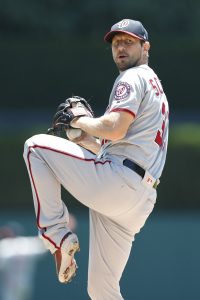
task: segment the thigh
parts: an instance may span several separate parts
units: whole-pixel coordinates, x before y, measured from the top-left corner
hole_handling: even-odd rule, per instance
[[[28,140],[26,143],[30,150],[35,153],[40,160],[42,160],[55,176],[56,180],[61,184],[78,200],[85,205],[103,214],[114,216],[124,213],[130,209],[138,198],[138,191],[137,191],[124,182],[123,178],[117,170],[117,166],[109,159],[97,159],[95,155],[74,143],[61,138],[47,135],[37,135]]]
[[[154,208],[156,201],[157,194],[155,189],[149,189],[144,187],[144,191],[142,195],[137,202],[135,206],[134,206],[125,213],[120,214],[119,216],[113,217],[112,218],[113,221],[116,222],[132,235],[133,241],[135,236],[135,235],[140,232],[140,231],[145,224],[148,218],[152,212]]]

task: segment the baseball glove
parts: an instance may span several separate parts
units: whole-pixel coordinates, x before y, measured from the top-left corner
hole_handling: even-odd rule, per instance
[[[84,116],[94,117],[94,114],[92,109],[88,102],[85,99],[78,96],[73,96],[73,97],[66,99],[64,103],[61,103],[58,107],[56,112],[53,118],[52,125],[52,127],[48,129],[47,134],[52,134],[54,135],[61,136],[61,134],[64,130],[65,132],[69,129],[73,128],[70,124],[72,120],[79,117]]]

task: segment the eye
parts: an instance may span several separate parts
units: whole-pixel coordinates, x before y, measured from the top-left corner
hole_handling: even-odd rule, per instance
[[[125,42],[126,45],[132,45],[133,44],[133,40],[129,39],[126,39]]]
[[[121,44],[125,46],[130,46],[134,44],[134,40],[132,39],[126,38],[128,39],[121,40],[117,40],[117,39],[112,42],[112,46],[115,48],[118,48]]]
[[[117,41],[112,42],[112,46],[114,47],[118,47],[119,45],[119,41],[115,40]]]

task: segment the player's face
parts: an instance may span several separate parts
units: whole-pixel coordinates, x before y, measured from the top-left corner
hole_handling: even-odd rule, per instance
[[[141,64],[146,63],[144,56],[146,46],[143,46],[147,43],[141,43],[141,40],[128,34],[124,33],[119,33],[114,36],[112,40],[112,53],[114,61],[120,71],[123,71],[132,67],[137,66]]]

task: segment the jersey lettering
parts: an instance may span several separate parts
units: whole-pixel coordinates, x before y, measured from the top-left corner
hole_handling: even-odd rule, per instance
[[[155,91],[156,96],[158,96],[162,94],[163,94],[163,90],[159,80],[158,78],[154,77],[154,78],[149,80],[149,81],[151,85]]]

